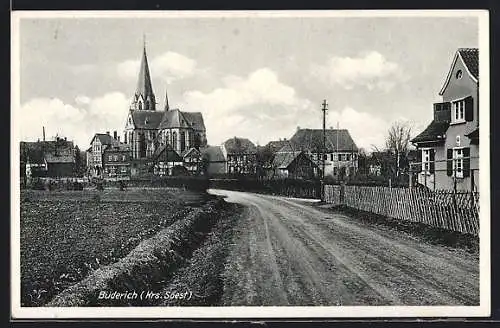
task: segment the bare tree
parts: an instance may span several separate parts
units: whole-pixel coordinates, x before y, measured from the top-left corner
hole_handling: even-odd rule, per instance
[[[388,132],[388,135],[386,139],[386,149],[395,156],[396,162],[396,176],[400,176],[400,164],[402,156],[407,156],[409,151],[411,130],[412,128],[411,124],[408,122],[397,121],[393,123]]]

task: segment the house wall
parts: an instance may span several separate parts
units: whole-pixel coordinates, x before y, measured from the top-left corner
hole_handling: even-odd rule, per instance
[[[465,97],[472,96],[473,100],[473,121],[460,123],[455,123],[451,122],[446,133],[446,138],[444,146],[436,149],[436,161],[443,161],[439,166],[443,171],[436,172],[436,189],[454,189],[454,179],[446,174],[446,149],[457,147],[469,147],[471,160],[470,165],[471,169],[479,169],[478,156],[479,158],[479,147],[476,145],[471,145],[469,137],[464,136],[479,126],[479,108],[478,103],[479,99],[478,88],[477,84],[467,72],[467,69],[459,57],[452,70],[449,84],[447,86],[442,95],[443,102],[452,102]],[[456,184],[457,190],[470,190],[471,184],[471,177],[457,178]],[[479,187],[478,171],[474,171],[474,184]],[[456,79],[456,74],[458,70],[462,70],[463,74],[461,79]],[[460,137],[460,143],[457,145],[457,136]],[[453,107],[450,115],[454,115]],[[436,163],[436,170],[438,166],[438,162]]]
[[[74,174],[75,164],[73,163],[48,163],[47,168],[47,176],[56,178],[57,177],[72,177],[76,174]]]
[[[337,176],[340,168],[344,168],[347,175],[354,174],[358,169],[358,164],[359,154],[356,152],[335,152],[331,153],[326,153],[327,157],[325,161],[325,176]],[[322,165],[321,154],[315,153],[307,153],[310,157],[317,165],[322,170]],[[339,156],[340,154],[343,160],[339,160]],[[347,156],[351,156],[349,160],[347,160]],[[337,168],[337,170],[334,169]]]
[[[224,161],[220,161],[218,162],[209,162],[207,170],[208,174],[208,175],[219,174],[223,174],[227,173],[226,170],[226,162]]]

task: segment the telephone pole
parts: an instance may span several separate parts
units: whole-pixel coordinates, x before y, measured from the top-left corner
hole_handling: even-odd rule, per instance
[[[328,109],[328,105],[326,100],[325,98],[322,104],[323,120],[323,132],[322,163],[321,186],[321,201],[324,201],[325,185],[324,181],[325,179],[325,172],[326,142],[326,112]]]

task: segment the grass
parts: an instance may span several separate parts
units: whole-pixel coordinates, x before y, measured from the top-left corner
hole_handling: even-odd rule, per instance
[[[57,294],[69,286],[83,279],[90,272],[104,265],[116,262],[127,254],[143,240],[153,235],[161,229],[184,217],[192,210],[205,204],[211,197],[204,194],[163,189],[130,189],[126,191],[112,190],[100,191],[63,191],[59,192],[37,191],[26,191],[21,194],[20,244],[21,248],[21,306],[39,306],[46,303]]]
[[[415,222],[391,218],[365,211],[360,210],[345,206],[334,206],[324,210],[344,214],[368,224],[382,227],[409,234],[431,244],[442,245],[458,249],[462,249],[472,254],[479,254],[479,240],[478,236],[471,235],[432,226],[422,223]]]

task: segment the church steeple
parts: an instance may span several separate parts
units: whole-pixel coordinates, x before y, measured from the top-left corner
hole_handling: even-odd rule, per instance
[[[169,109],[168,93],[168,89],[167,87],[165,94],[165,104],[164,109],[165,111],[169,111],[170,107]]]
[[[134,97],[132,104],[132,109],[137,110],[156,110],[156,101],[153,90],[151,80],[146,50],[146,44],[144,36],[143,47],[143,51],[137,85]]]

